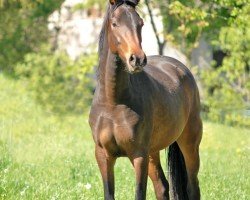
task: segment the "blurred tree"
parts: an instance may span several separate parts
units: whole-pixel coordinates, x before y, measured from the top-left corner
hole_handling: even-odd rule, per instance
[[[77,10],[82,9],[89,9],[95,7],[99,8],[102,11],[104,11],[106,7],[106,6],[108,3],[108,1],[98,0],[86,0],[82,3],[80,3],[75,6],[76,11]]]
[[[66,53],[57,51],[52,53],[51,46],[43,45],[39,53],[29,53],[25,55],[23,62],[16,65],[16,71],[17,75],[30,81],[29,87],[33,92],[35,99],[48,111],[63,114],[81,114],[88,109],[92,97],[94,81],[92,74],[97,61],[97,55],[95,54],[82,56],[78,59],[74,61],[70,59]]]
[[[223,51],[225,55],[224,59],[223,59],[220,67],[216,62],[212,68],[203,71],[202,75],[205,93],[204,103],[208,110],[207,114],[208,118],[215,121],[226,122],[233,125],[238,124],[250,126],[250,115],[245,112],[250,109],[250,14],[250,4],[246,4],[243,6],[235,6],[232,8],[231,15],[229,19],[229,25],[221,28],[218,38],[213,40],[214,46]]]
[[[213,64],[210,69],[204,69],[200,75],[204,92],[203,101],[207,117],[212,120],[234,124],[250,125],[250,120],[244,116],[244,110],[250,109],[250,33],[250,7],[249,0],[197,0],[193,1],[189,0],[158,0],[152,1],[148,0],[144,0],[155,32],[159,48],[159,54],[163,53],[164,46],[168,42],[173,44],[190,58],[192,50],[197,47],[201,36],[205,36],[208,42],[213,46],[214,50],[221,52],[222,57]],[[53,55],[48,50],[40,52],[40,44],[48,40],[47,23],[47,17],[54,10],[59,7],[63,0],[21,0],[17,1],[13,0],[0,0],[0,70],[13,72],[14,68],[17,68],[18,73],[30,78],[34,83],[34,90],[37,91],[37,99],[51,110],[63,109],[72,110],[85,107],[80,103],[84,95],[89,98],[89,90],[84,91],[83,86],[87,88],[92,88],[92,84],[88,81],[88,73],[94,64],[95,56],[85,57],[74,63],[69,60],[65,55],[60,53]],[[86,0],[85,2],[76,6],[76,9],[90,8],[96,6],[101,10],[105,9],[107,1],[97,0]],[[162,18],[163,27],[163,32],[160,32],[155,25],[156,16]],[[64,105],[70,103],[66,106],[59,107],[58,102],[65,102]],[[16,62],[23,61],[24,55],[26,60],[16,66]],[[26,54],[30,52],[39,52],[39,54],[34,53]],[[73,108],[72,105],[80,105]],[[80,73],[81,77],[75,76]]]
[[[215,121],[226,122],[232,124],[250,125],[250,119],[243,113],[250,108],[250,87],[249,66],[250,59],[249,50],[250,25],[249,12],[249,0],[202,0],[198,1],[170,0],[163,1],[159,0],[153,1],[145,0],[158,43],[159,49],[159,53],[162,54],[164,46],[167,42],[174,44],[180,50],[190,59],[192,50],[198,46],[201,35],[205,36],[206,40],[210,43],[215,51],[222,52],[219,58],[211,68],[202,70],[202,87],[204,91],[203,102],[206,109],[206,116],[210,119]],[[161,16],[164,28],[162,34],[154,25],[155,15]],[[158,35],[163,35],[162,40]]]
[[[180,1],[172,0],[168,0],[164,1],[158,0],[155,1],[145,0],[145,3],[148,9],[149,14],[153,28],[155,23],[155,16],[162,16],[163,28],[163,32],[159,32],[156,27],[154,28],[156,39],[159,35],[163,35],[163,40],[157,39],[159,47],[159,54],[162,54],[163,52],[164,45],[168,42],[173,44],[180,50],[189,58],[190,58],[192,50],[198,46],[200,37],[205,34],[206,37],[217,38],[220,28],[228,23],[228,18],[231,12],[232,6],[236,1],[232,3],[232,0],[214,0],[210,1],[204,0],[199,1],[187,0],[178,0]],[[231,2],[230,4],[222,4],[227,1]],[[152,10],[154,10],[154,15],[152,11]]]
[[[17,1],[13,0],[1,0],[0,3],[0,70],[6,72],[13,73],[16,63],[23,60],[25,54],[29,52],[38,52],[40,44],[48,40],[47,18],[53,11],[59,7],[63,0],[21,0]]]

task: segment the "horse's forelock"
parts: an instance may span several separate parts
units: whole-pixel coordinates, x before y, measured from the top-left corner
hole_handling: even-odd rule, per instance
[[[123,4],[125,4],[135,7],[138,5],[139,1],[140,0],[117,0],[115,4],[113,5],[114,7],[113,6],[114,10]]]

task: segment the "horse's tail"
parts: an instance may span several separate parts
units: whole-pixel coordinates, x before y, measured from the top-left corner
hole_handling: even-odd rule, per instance
[[[186,170],[184,158],[180,149],[176,141],[169,147],[168,158],[169,180],[170,180],[170,194],[174,200],[188,200],[187,189],[187,172]]]

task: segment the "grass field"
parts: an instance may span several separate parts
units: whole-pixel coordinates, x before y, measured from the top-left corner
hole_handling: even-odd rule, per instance
[[[0,75],[0,191],[0,199],[10,199],[14,200],[19,199],[75,199],[92,200],[103,199],[102,194],[102,185],[100,175],[94,157],[93,144],[86,116],[75,116],[59,117],[45,111],[33,101],[30,94],[26,89],[26,82],[9,80]],[[207,200],[219,199],[222,200],[245,200],[250,199],[250,171],[249,146],[250,142],[249,135],[250,131],[245,129],[228,127],[222,125],[204,122],[204,134],[201,146],[201,168],[199,176],[202,195],[202,199]],[[134,199],[134,174],[131,166],[127,159],[122,158],[117,161],[115,170],[116,174],[116,199],[121,200],[130,200]],[[151,182],[149,181],[148,188],[147,199],[155,199]],[[163,151],[162,156],[165,169],[165,154]]]

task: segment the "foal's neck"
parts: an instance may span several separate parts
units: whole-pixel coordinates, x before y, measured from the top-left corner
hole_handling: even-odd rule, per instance
[[[104,53],[100,59],[99,68],[100,68],[98,80],[98,89],[101,97],[99,100],[103,103],[109,104],[112,105],[116,105],[124,101],[124,94],[128,91],[129,79],[129,74],[126,72],[124,70],[123,64],[118,57],[109,50],[108,51]]]

